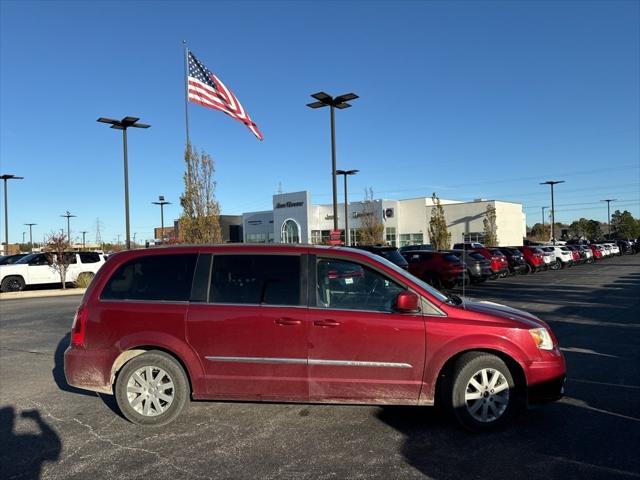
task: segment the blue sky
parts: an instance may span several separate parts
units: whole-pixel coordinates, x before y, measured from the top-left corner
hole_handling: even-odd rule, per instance
[[[627,209],[640,218],[640,3],[635,1],[549,2],[268,2],[32,2],[4,1],[0,3],[0,171],[26,177],[9,185],[10,241],[21,241],[25,223],[34,222],[34,238],[66,226],[62,213],[72,212],[72,236],[85,229],[92,240],[99,217],[105,242],[125,234],[121,134],[95,122],[98,117],[137,116],[153,127],[129,132],[131,225],[139,240],[152,237],[152,228],[160,223],[158,208],[150,203],[161,193],[174,204],[166,207],[165,218],[178,218],[183,185],[184,107],[182,39],[186,40],[195,54],[233,90],[265,135],[259,143],[244,126],[221,113],[195,105],[189,107],[192,142],[215,157],[218,196],[224,214],[271,208],[271,197],[281,181],[283,191],[311,190],[314,203],[331,202],[329,111],[306,109],[310,94],[322,90],[335,95],[352,91],[360,95],[351,109],[336,112],[338,168],[358,168],[362,172],[350,180],[350,200],[361,200],[366,187],[372,187],[377,198],[411,198],[436,193],[443,198],[470,200],[479,197],[523,202],[530,226],[541,218],[541,207],[549,203],[549,188],[537,184],[550,178],[567,180],[556,189],[556,219],[564,222],[584,216],[606,221],[604,198],[619,198],[612,208]]]

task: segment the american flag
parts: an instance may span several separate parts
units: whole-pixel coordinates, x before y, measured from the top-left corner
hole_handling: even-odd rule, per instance
[[[188,54],[188,99],[192,102],[208,108],[220,110],[235,119],[245,124],[259,140],[263,140],[263,136],[248,114],[235,96],[216,75],[209,70],[189,51]]]

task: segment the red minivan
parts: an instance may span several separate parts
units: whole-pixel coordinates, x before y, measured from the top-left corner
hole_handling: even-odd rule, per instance
[[[65,353],[65,375],[70,386],[114,395],[124,416],[137,425],[163,425],[175,419],[189,399],[378,404],[431,405],[436,401],[448,406],[462,425],[473,430],[485,430],[502,425],[527,403],[560,399],[565,379],[565,362],[556,339],[547,324],[533,315],[495,303],[471,301],[445,295],[384,258],[366,252],[336,247],[273,245],[224,245],[161,248],[129,251],[113,255],[98,272],[82,299],[72,326],[71,343]]]

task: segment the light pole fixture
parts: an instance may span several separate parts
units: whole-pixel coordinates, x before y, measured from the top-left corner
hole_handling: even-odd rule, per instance
[[[83,235],[82,240],[82,247],[84,251],[86,242],[85,244],[86,234],[89,232],[87,231],[81,231],[82,235]]]
[[[129,208],[128,166],[127,135],[127,128],[131,127],[138,128],[148,128],[151,126],[147,124],[137,123],[140,118],[128,116],[120,120],[116,120],[102,117],[98,118],[98,122],[110,124],[113,129],[122,130],[123,134],[124,167],[124,183],[125,205],[126,248],[130,250],[130,231]]]
[[[554,185],[566,182],[564,181],[549,180],[544,182],[540,183],[540,185],[550,185],[551,189],[551,230],[550,228],[551,236],[551,240],[554,246],[556,244],[555,229],[555,222],[554,199]]]
[[[335,116],[334,112],[335,108],[342,109],[351,107],[349,101],[359,98],[355,93],[349,93],[334,97],[324,92],[319,92],[311,95],[316,101],[306,105],[313,109],[329,106],[330,110],[331,140],[332,164],[332,178],[333,200],[333,215],[334,231],[338,229],[337,186],[336,173],[336,158],[335,135]]]
[[[36,225],[38,225],[34,223],[25,223],[24,225],[29,227],[29,235],[30,240],[29,245],[30,243],[30,249],[33,250],[32,230],[32,227]]]
[[[165,201],[165,197],[161,195],[159,195],[157,203],[156,201],[152,202],[153,204],[158,205],[160,206],[161,218],[161,243],[164,244],[164,224],[163,209],[164,205],[168,205],[172,203],[171,202]]]
[[[67,219],[67,239],[70,244],[71,244],[70,227],[70,218],[76,217],[77,216],[72,214],[68,211],[66,211],[65,214],[61,215],[60,216]]]
[[[5,243],[4,254],[9,254],[9,244],[8,221],[8,205],[7,182],[9,180],[17,180],[24,179],[24,177],[17,176],[10,174],[4,174],[0,176],[0,177],[4,182],[4,188],[5,220]]]
[[[611,233],[610,214],[610,203],[614,201],[617,201],[617,199],[603,199],[602,202],[607,202],[608,223],[608,240],[612,239],[611,238]]]
[[[357,174],[360,170],[355,169],[353,170],[336,170],[336,175],[344,175],[344,194],[345,198],[344,202],[345,228],[345,246],[350,246],[350,234],[348,222],[348,204],[347,181],[348,176]]]

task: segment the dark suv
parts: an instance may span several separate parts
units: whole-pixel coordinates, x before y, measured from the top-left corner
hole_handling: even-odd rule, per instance
[[[518,250],[510,248],[504,247],[500,247],[499,249],[506,257],[508,262],[508,266],[509,270],[512,275],[526,273],[527,269],[527,264],[525,259],[522,253]]]
[[[450,250],[449,252],[459,257],[467,267],[467,273],[472,283],[479,283],[485,281],[493,276],[493,272],[489,260],[479,253],[474,251]]]

